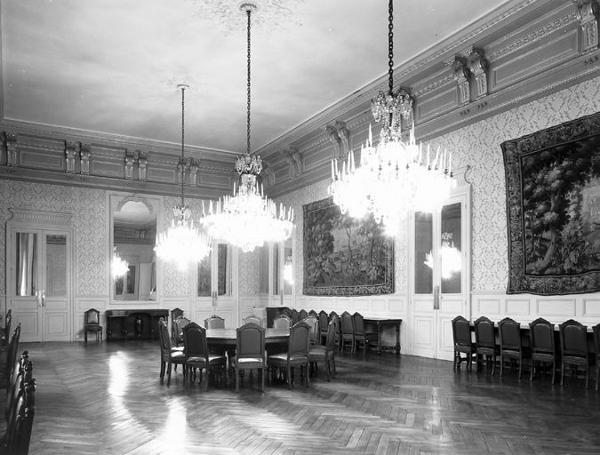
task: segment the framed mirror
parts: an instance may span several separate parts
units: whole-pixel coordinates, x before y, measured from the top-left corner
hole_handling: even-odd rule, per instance
[[[136,301],[149,301],[156,300],[157,287],[156,272],[156,258],[154,248],[156,240],[158,203],[155,199],[136,195],[123,196],[111,195],[110,209],[111,213],[111,240],[112,252],[110,260],[111,285],[112,289],[111,293],[113,300]]]

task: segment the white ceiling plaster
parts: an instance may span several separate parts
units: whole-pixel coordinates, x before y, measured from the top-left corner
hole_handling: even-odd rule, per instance
[[[131,137],[177,143],[180,139],[180,94],[175,85],[186,80],[192,87],[186,94],[186,144],[240,152],[245,150],[246,66],[245,17],[238,9],[239,1],[181,0],[176,2],[156,0],[0,0],[3,83],[2,101],[4,117],[9,119]],[[387,67],[387,1],[371,0],[266,0],[264,17],[256,20],[253,35],[252,149],[257,149],[317,112],[384,74]],[[502,4],[507,0],[395,0],[395,63],[401,63]],[[278,8],[278,4],[293,11],[293,16]]]

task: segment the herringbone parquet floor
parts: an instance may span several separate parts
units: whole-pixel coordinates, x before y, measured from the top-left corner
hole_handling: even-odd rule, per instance
[[[159,351],[157,343],[145,342],[112,343],[67,343],[23,344],[20,349],[29,349],[38,385],[36,408],[30,455],[99,454],[303,454],[600,454],[600,393],[583,389],[583,380],[573,378],[563,387],[551,385],[549,377],[518,381],[510,373],[502,381],[485,373],[452,372],[452,363],[414,357],[370,354],[365,362],[360,356],[338,358],[338,376],[328,384],[322,374],[313,381],[309,390],[299,384],[291,391],[281,384],[268,385],[263,395],[246,382],[238,395],[230,388],[211,385],[205,393],[197,384],[184,387],[180,368],[169,386],[159,384]]]

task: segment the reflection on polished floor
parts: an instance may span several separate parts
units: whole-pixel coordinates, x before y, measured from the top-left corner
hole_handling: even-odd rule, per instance
[[[159,342],[131,342],[24,344],[19,349],[29,349],[38,384],[36,411],[30,451],[30,455],[77,454],[413,454],[421,453],[470,454],[596,454],[600,452],[600,395],[591,388],[585,392],[582,380],[572,379],[563,387],[550,385],[550,377],[535,380],[533,384],[509,374],[502,381],[485,373],[453,373],[451,362],[404,356],[370,354],[365,362],[361,356],[339,358],[337,377],[328,384],[324,374],[312,381],[309,390],[298,384],[292,391],[282,384],[267,386],[263,395],[245,381],[239,395],[231,388],[210,386],[204,393],[198,384],[184,386],[180,367],[174,375],[170,387],[159,383]]]

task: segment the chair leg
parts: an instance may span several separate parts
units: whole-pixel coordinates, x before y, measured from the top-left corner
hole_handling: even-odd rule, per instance
[[[84,329],[84,340],[86,344],[87,342],[87,330]]]
[[[502,354],[500,356],[500,375],[501,379],[503,375],[503,368],[504,360]]]
[[[167,385],[170,385],[171,376],[172,366],[171,362],[168,362],[167,371]]]
[[[533,380],[533,378],[535,366],[535,362],[532,358],[531,361],[530,374],[529,381],[532,382]]]
[[[597,362],[600,362],[600,359],[597,359],[596,362],[596,382],[595,387],[596,393],[599,389],[599,385],[600,369],[600,364]]]
[[[265,381],[264,377],[265,375],[265,371],[266,371],[264,367],[262,367],[260,368],[261,382],[261,392],[264,392],[265,388]]]
[[[236,364],[235,373],[235,391],[238,392],[239,392],[239,377],[240,375],[239,368]]]
[[[164,377],[166,364],[161,358],[160,373],[160,378],[161,384],[164,380]]]
[[[457,351],[454,351],[453,369],[453,371],[456,371],[457,369]]]
[[[555,377],[556,365],[554,359],[552,362],[552,385],[556,384],[555,383]]]
[[[287,368],[287,372],[288,386],[290,390],[292,387],[292,378],[293,380],[292,374],[292,370],[290,365],[288,362]]]
[[[561,381],[560,385],[563,386],[564,382],[564,370],[565,368],[564,361],[561,361]]]
[[[305,366],[305,377],[306,387],[309,387],[310,385],[310,375],[308,374],[309,364],[308,359]]]

